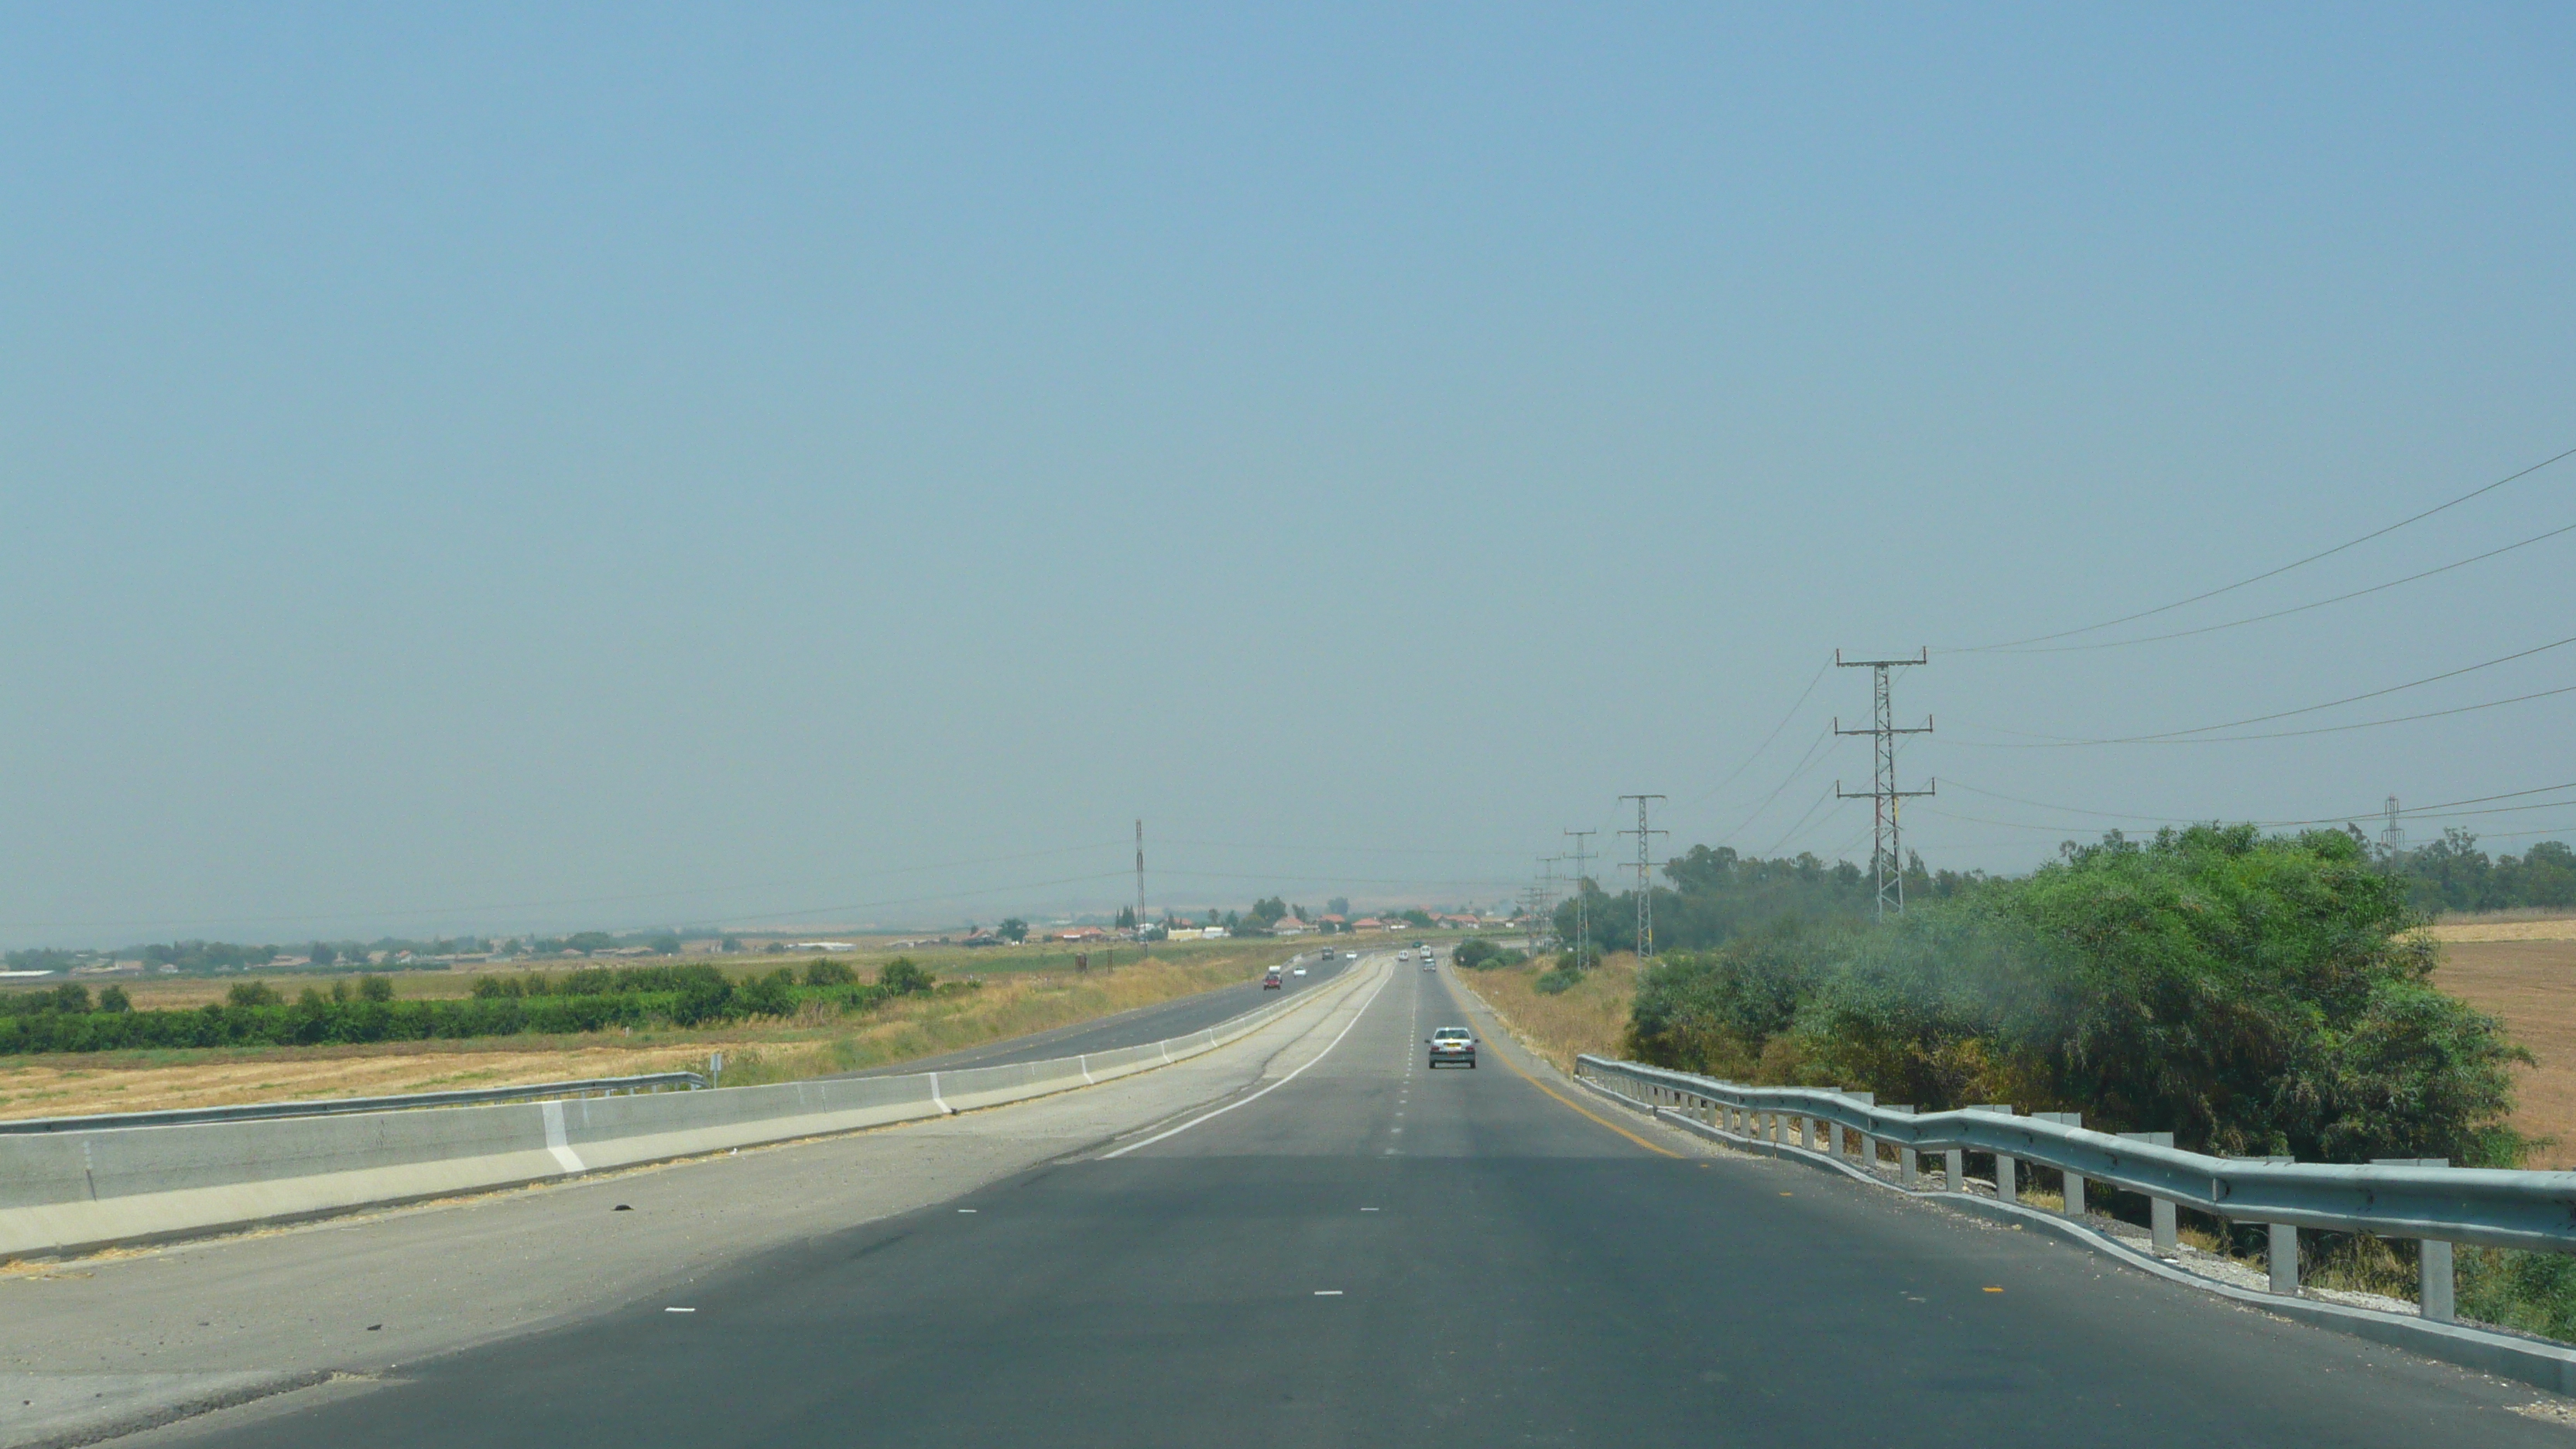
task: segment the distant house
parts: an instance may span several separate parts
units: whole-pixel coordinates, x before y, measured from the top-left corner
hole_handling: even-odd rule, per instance
[[[1362,931],[1370,931],[1390,929],[1389,923],[1375,918],[1362,918],[1350,923],[1350,929],[1355,932]]]
[[[794,943],[790,949],[798,951],[817,951],[830,953],[854,952],[857,948],[855,943],[840,941],[807,941]]]
[[[1109,932],[1098,926],[1078,926],[1060,933],[1059,939],[1068,942],[1078,942],[1104,939],[1109,936]]]
[[[978,929],[965,937],[961,943],[966,947],[972,948],[983,947],[993,947],[1001,944],[1001,938],[994,931],[987,929]]]
[[[1201,939],[1202,931],[1195,927],[1173,927],[1168,929],[1166,938],[1173,941]]]
[[[1273,922],[1271,929],[1272,934],[1278,936],[1291,936],[1304,934],[1313,929],[1303,922],[1290,915]]]

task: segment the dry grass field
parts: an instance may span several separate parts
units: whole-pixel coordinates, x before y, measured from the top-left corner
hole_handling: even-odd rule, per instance
[[[2435,981],[2440,988],[2503,1020],[2510,1035],[2539,1058],[2536,1068],[2518,1070],[2518,1108],[2513,1124],[2525,1133],[2556,1140],[2536,1154],[2531,1166],[2563,1170],[2576,1166],[2576,929],[2557,937],[2478,937],[2445,939]],[[2576,927],[2576,921],[2518,923],[2529,926]],[[2506,928],[2501,925],[2472,928],[2491,931]]]
[[[656,1030],[569,1037],[519,1036],[355,1046],[38,1055],[0,1058],[0,1119],[457,1089],[703,1068],[710,1051],[725,1052],[727,1085],[775,1081],[893,1063],[1086,1020],[1243,981],[1299,949],[1294,943],[1262,941],[1159,948],[1150,962],[1139,962],[1132,947],[1120,953],[1125,964],[1088,971],[990,968],[1008,960],[1002,952],[953,953],[985,970],[959,973],[945,953],[914,953],[951,981],[975,974],[980,987],[902,998],[864,1014],[745,1023],[698,1031]],[[182,1006],[219,998],[227,982],[155,982],[135,991],[137,1007]],[[470,972],[396,974],[396,989],[402,996],[463,995],[472,988]],[[290,995],[304,983],[293,975],[264,978]],[[772,969],[786,958],[761,957],[756,969]]]
[[[1553,995],[1536,990],[1534,984],[1543,968],[1537,963],[1487,970],[1459,970],[1454,973],[1529,1047],[1569,1073],[1578,1054],[1618,1055],[1627,1028],[1638,975],[1638,962],[1632,954],[1606,956],[1598,967],[1571,989]]]

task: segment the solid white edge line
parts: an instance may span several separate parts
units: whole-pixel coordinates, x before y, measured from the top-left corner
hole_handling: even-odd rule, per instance
[[[1258,1100],[1294,1080],[1306,1070],[1328,1057],[1341,1043],[1393,978],[1395,973],[1391,970],[1333,1041],[1314,1057],[1274,1083],[1249,1096],[1154,1136],[1104,1154],[1098,1160],[1109,1160],[1167,1139]]]

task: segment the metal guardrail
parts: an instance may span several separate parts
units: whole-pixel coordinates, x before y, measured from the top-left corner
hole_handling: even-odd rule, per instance
[[[709,1080],[700,1073],[684,1071],[506,1087],[370,1097],[252,1104],[0,1121],[0,1134],[37,1134],[123,1128],[277,1119],[672,1090],[695,1090],[709,1087]]]
[[[1943,1190],[1966,1190],[1966,1153],[1992,1154],[1997,1198],[2019,1202],[2021,1164],[2037,1164],[2062,1174],[2066,1216],[2084,1218],[2089,1181],[2147,1196],[2156,1255],[2177,1254],[2176,1206],[2270,1228],[2271,1292],[2298,1292],[2297,1232],[2303,1229],[2369,1233],[2421,1242],[2422,1316],[2440,1322],[2453,1321],[2452,1244],[2576,1253],[2576,1173],[2454,1168],[2434,1158],[2351,1166],[2218,1157],[2176,1149],[2170,1133],[2105,1133],[2082,1128],[2079,1113],[2018,1115],[2010,1105],[1995,1104],[1931,1113],[1876,1103],[1869,1092],[1742,1085],[1682,1072],[1586,1055],[1578,1058],[1577,1075],[1652,1109],[1668,1109],[1725,1136],[1799,1147],[1877,1170],[1882,1146],[1893,1148],[1899,1187],[1926,1192],[1921,1153],[1940,1152]]]

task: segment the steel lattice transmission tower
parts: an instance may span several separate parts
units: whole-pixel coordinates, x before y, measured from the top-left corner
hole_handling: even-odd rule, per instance
[[[1907,792],[1897,788],[1895,759],[1897,736],[1934,732],[1930,715],[1922,727],[1899,728],[1893,725],[1889,670],[1928,663],[1928,650],[1919,651],[1915,659],[1845,660],[1837,649],[1834,660],[1838,667],[1861,667],[1873,670],[1873,724],[1867,729],[1841,730],[1838,717],[1833,722],[1835,735],[1872,735],[1874,758],[1873,788],[1866,796],[1874,801],[1872,872],[1875,890],[1875,915],[1883,919],[1892,909],[1899,915],[1904,911],[1903,860],[1900,852],[1899,801],[1936,794],[1937,781],[1928,781],[1925,789]],[[1845,792],[1836,780],[1837,798],[1865,798],[1860,792]]]
[[[1144,841],[1141,818],[1135,820],[1135,853],[1136,895],[1134,927],[1142,955],[1150,956],[1150,948],[1145,920]]]
[[[1653,954],[1652,931],[1650,839],[1656,835],[1669,835],[1667,831],[1648,829],[1648,802],[1669,799],[1661,794],[1620,795],[1622,801],[1635,800],[1637,804],[1639,825],[1634,831],[1622,830],[1620,834],[1637,836],[1637,858],[1633,865],[1637,875],[1636,910],[1637,914],[1636,951],[1641,963]]]
[[[2400,822],[2400,809],[2398,797],[2392,794],[2386,798],[2384,809],[2384,827],[2380,837],[2380,844],[2391,863],[2405,850],[2405,830]]]
[[[1591,954],[1588,921],[1588,880],[1586,871],[1588,839],[1596,830],[1565,830],[1564,834],[1575,838],[1576,844],[1574,855],[1576,870],[1574,888],[1578,910],[1578,941],[1576,951],[1576,970],[1588,969],[1591,963]]]
[[[1555,881],[1557,864],[1561,857],[1547,857],[1538,859],[1543,875],[1543,883],[1536,887],[1541,933],[1533,937],[1530,949],[1534,956],[1544,949],[1542,941],[1554,938],[1554,912],[1557,903]]]

